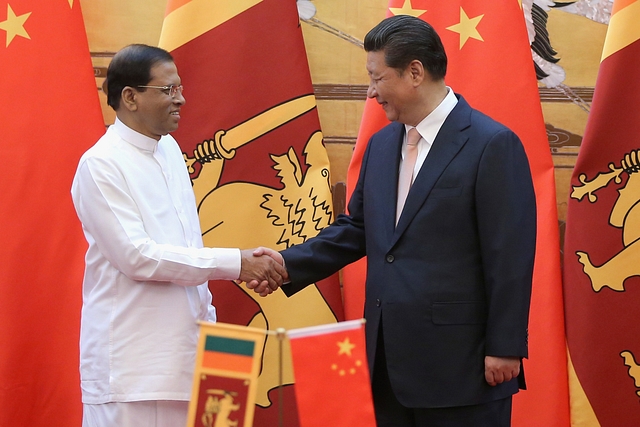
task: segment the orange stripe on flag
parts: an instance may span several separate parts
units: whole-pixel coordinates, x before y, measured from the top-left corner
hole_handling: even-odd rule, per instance
[[[169,15],[172,12],[192,1],[193,0],[168,0],[166,9],[165,14],[165,16]]]
[[[203,355],[202,366],[206,368],[210,368],[223,370],[227,370],[236,372],[251,373],[252,369],[253,359],[252,357],[212,351],[205,351]]]
[[[639,0],[619,0],[613,3],[612,9],[611,16],[615,15],[617,12],[632,4],[633,3],[637,2]]]

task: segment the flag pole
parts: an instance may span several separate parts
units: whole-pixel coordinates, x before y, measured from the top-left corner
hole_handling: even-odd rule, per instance
[[[279,357],[278,368],[279,381],[278,394],[278,409],[279,427],[283,427],[283,416],[284,412],[283,403],[283,343],[286,331],[284,328],[281,327],[276,329],[276,333],[278,338],[279,346],[279,352],[278,359]]]

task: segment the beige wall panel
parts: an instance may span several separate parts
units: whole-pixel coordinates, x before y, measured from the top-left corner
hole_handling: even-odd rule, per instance
[[[549,11],[548,29],[552,45],[560,60],[558,64],[563,67],[566,73],[564,85],[575,88],[582,87],[594,88],[599,67],[601,53],[606,33],[607,26],[576,15],[556,9]],[[556,187],[556,196],[559,221],[566,221],[566,215],[570,186],[571,177],[579,149],[579,142],[574,142],[560,147],[553,147],[553,160],[555,169]],[[584,134],[588,118],[588,111],[566,99],[566,102],[543,102],[542,106],[545,122],[570,133],[580,139]]]
[[[366,54],[362,48],[350,42],[319,28],[313,27],[307,23],[302,23],[313,83],[368,84],[368,78],[365,67]],[[342,0],[315,1],[317,12],[314,18],[338,31],[362,41],[366,33],[386,15],[387,0],[346,1]]]
[[[329,136],[356,137],[358,132],[364,106],[364,102],[360,101],[341,101],[327,100],[329,101],[318,100],[318,108],[322,131],[325,136]]]
[[[328,83],[361,84],[366,83],[367,75],[365,68],[365,55],[363,49],[351,43],[329,33],[303,23],[303,31],[313,83]]]
[[[346,175],[351,157],[353,152],[353,144],[341,143],[333,143],[329,144],[326,144],[327,152],[330,163],[330,180],[332,185],[334,185],[338,182],[346,182]]]
[[[114,52],[131,43],[143,43],[151,45],[157,45],[159,39],[166,3],[166,1],[152,0],[81,0],[81,5],[91,52]]]
[[[569,86],[594,86],[599,64],[607,26],[583,17],[556,9],[549,12],[548,28],[553,48],[557,51],[560,59],[559,65],[563,67],[567,73],[565,84]]]
[[[546,123],[550,123],[559,128],[561,128],[575,134],[582,136],[584,133],[588,117],[588,113],[577,105],[570,102],[558,103],[544,102],[542,105],[543,113]]]

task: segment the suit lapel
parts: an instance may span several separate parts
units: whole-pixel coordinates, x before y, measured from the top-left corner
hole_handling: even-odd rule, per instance
[[[372,172],[378,175],[378,181],[377,189],[379,196],[375,199],[380,200],[381,204],[376,206],[382,213],[382,225],[388,242],[394,233],[397,198],[397,185],[402,144],[404,135],[404,125],[396,122],[388,136],[383,140],[379,144],[381,152],[380,159],[382,160],[380,169]]]
[[[394,234],[393,245],[397,241],[425,202],[437,180],[453,159],[468,140],[467,134],[464,130],[470,126],[470,117],[471,109],[463,98],[459,97],[458,103],[444,122],[409,192],[405,205]],[[395,182],[397,183],[397,176]]]

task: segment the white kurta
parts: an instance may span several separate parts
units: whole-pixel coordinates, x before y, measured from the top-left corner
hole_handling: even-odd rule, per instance
[[[206,281],[213,279],[237,279],[240,273],[241,259],[239,249],[203,248],[201,233],[192,187],[180,148],[172,137],[167,135],[157,141],[134,131],[117,120],[101,139],[81,157],[72,187],[72,197],[89,246],[86,256],[80,346],[80,366],[83,402],[91,404],[146,400],[188,400],[190,396],[198,332],[196,319],[215,321],[215,312]]]

